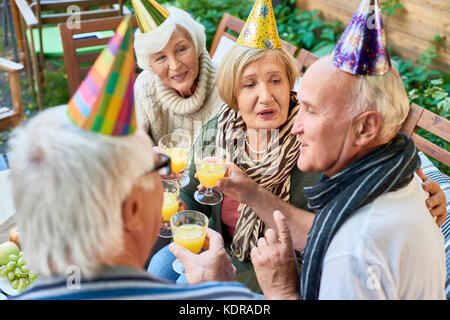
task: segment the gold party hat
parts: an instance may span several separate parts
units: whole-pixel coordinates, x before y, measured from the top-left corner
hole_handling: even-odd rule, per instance
[[[281,49],[281,43],[278,32],[271,0],[256,0],[252,10],[237,40],[237,44],[249,47],[258,48]]]
[[[166,20],[170,13],[170,12],[157,2],[154,0],[131,0],[134,11],[141,33],[146,33],[156,28],[160,25]]]

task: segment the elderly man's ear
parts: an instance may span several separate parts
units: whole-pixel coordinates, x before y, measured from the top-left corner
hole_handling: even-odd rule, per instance
[[[378,141],[381,128],[382,119],[380,113],[373,111],[368,111],[361,114],[357,117],[354,120],[355,141],[355,145],[362,147],[370,145]]]
[[[138,187],[134,186],[130,194],[126,197],[122,203],[122,212],[123,226],[125,231],[133,231],[140,230],[143,226],[141,205],[140,198],[140,191],[141,191]]]

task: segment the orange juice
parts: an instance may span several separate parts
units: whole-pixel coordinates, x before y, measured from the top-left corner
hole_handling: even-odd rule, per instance
[[[177,194],[172,193],[168,192],[164,192],[164,197],[162,211],[162,217],[165,222],[169,221],[172,216],[173,215],[177,212],[178,212],[179,207],[179,203],[177,198]]]
[[[226,170],[226,166],[224,161],[219,158],[215,157],[208,157],[203,159],[199,165],[197,165],[197,173],[199,180],[201,184],[208,188],[212,188],[216,186],[218,181],[219,180],[224,177]]]
[[[188,153],[186,149],[173,147],[175,148],[170,148],[165,151],[166,154],[170,157],[171,161],[171,170],[174,172],[179,172],[183,170],[186,166],[188,158]]]
[[[198,253],[201,249],[206,235],[206,228],[196,224],[185,224],[173,229],[173,238],[175,242],[181,245],[185,248],[194,253]]]

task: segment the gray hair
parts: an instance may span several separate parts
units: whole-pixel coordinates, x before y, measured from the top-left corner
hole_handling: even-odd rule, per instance
[[[389,137],[397,133],[407,116],[410,109],[410,103],[400,75],[392,62],[392,68],[386,74],[379,76],[359,76],[353,87],[353,97],[355,97],[350,113],[351,118],[363,112],[370,111],[375,111],[381,114],[382,120],[380,137],[385,138]]]
[[[203,25],[199,23],[191,17],[191,15],[180,9],[171,6],[167,8],[170,14],[166,20],[158,27],[146,33],[142,33],[138,28],[135,34],[134,45],[138,66],[142,69],[151,71],[150,62],[150,55],[160,51],[166,46],[175,30],[177,26],[182,27],[190,36],[194,44],[196,51],[198,57],[206,50],[206,37]]]
[[[44,276],[57,275],[64,275],[71,266],[78,266],[82,274],[89,278],[95,275],[101,266],[108,263],[115,255],[123,250],[122,202],[130,193],[134,185],[141,185],[140,178],[145,171],[153,167],[153,152],[143,146],[144,142],[139,134],[121,137],[112,137],[84,130],[74,125],[67,117],[67,108],[63,106],[45,110],[28,121],[26,125],[15,129],[10,140],[11,154],[11,167],[10,176],[16,217],[21,235],[21,242],[27,262],[32,270]],[[153,185],[147,183],[143,188],[152,189]]]

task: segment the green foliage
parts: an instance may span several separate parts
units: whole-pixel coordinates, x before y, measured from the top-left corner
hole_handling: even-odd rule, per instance
[[[277,24],[280,38],[300,48],[304,48],[313,52],[326,48],[325,54],[331,51],[337,41],[336,36],[342,32],[343,28],[343,24],[337,20],[333,23],[327,23],[321,20],[318,9],[312,12],[304,11],[300,12],[295,5],[296,0],[287,0],[274,8],[274,13],[277,18]],[[232,0],[223,0],[219,1],[203,0],[192,1],[182,0],[167,0],[162,3],[172,5],[187,11],[193,15],[198,21],[204,25],[207,38],[207,48],[210,48],[213,39],[218,25],[224,13],[226,12],[245,21],[251,11],[254,1],[250,0],[244,0],[240,1]]]
[[[396,10],[399,9],[404,9],[404,6],[396,0],[387,0],[389,1],[384,1],[380,2],[381,9],[382,13],[387,13],[387,14],[392,16],[394,15]]]
[[[432,45],[423,52],[419,59],[415,61],[410,60],[406,61],[402,61],[397,57],[393,57],[397,64],[397,67],[402,78],[409,98],[411,102],[421,106],[450,121],[450,74],[445,74],[436,70],[429,69],[429,66],[433,59],[437,57],[439,48],[445,37],[436,36],[430,41]],[[445,149],[450,151],[450,146],[448,142],[424,130],[420,129],[417,133],[421,136]],[[447,175],[450,175],[450,168],[432,159],[433,163],[443,172]]]

